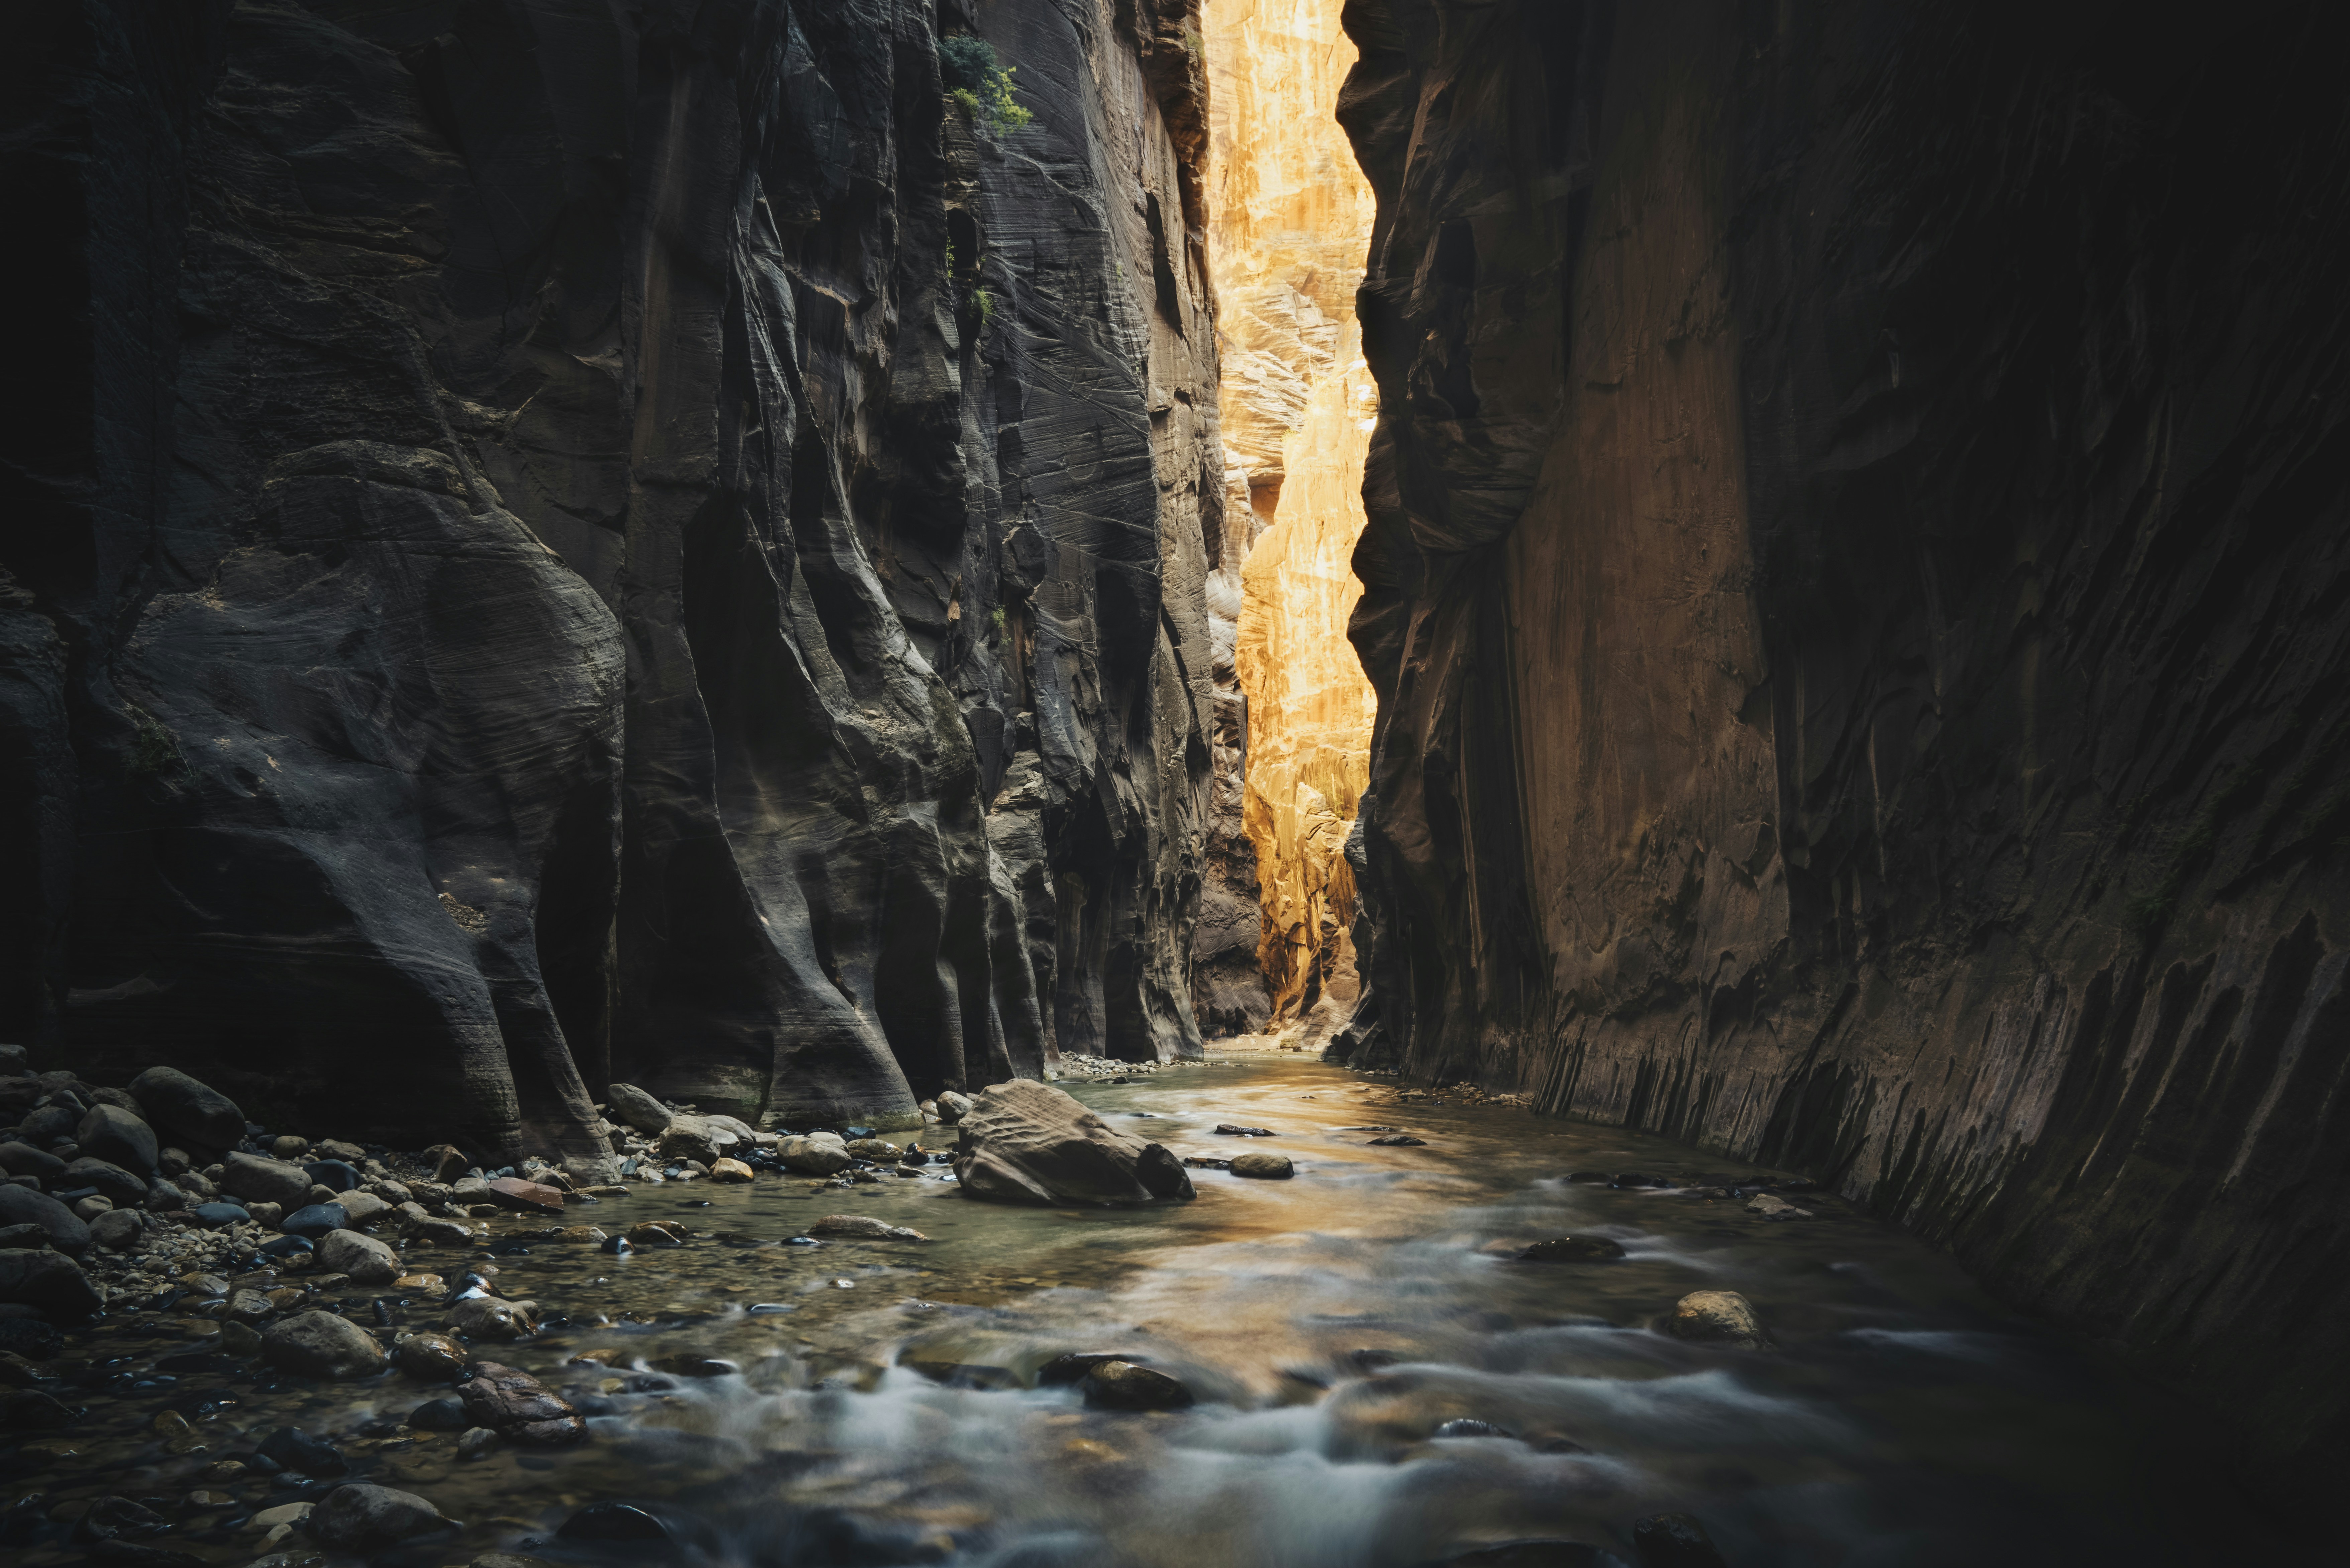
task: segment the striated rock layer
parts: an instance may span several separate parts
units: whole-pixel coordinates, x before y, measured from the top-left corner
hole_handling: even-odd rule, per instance
[[[1949,1245],[2012,1300],[2119,1342],[2222,1406],[2239,1454],[2292,1484],[2350,1458],[2350,1351],[2323,1326],[2350,1269],[2350,659],[2344,272],[2350,119],[2316,47],[2321,8],[2288,4],[2174,31],[2110,5],[2043,16],[1871,0],[1775,5],[1349,0],[1347,23],[1364,51],[1341,109],[1381,202],[1361,318],[1384,411],[1370,453],[1355,639],[1381,698],[1363,853],[1369,996],[1339,1046],[1357,1059],[1532,1093],[1545,1110],[1635,1125],[1812,1172]]]
[[[12,516],[0,588],[0,854],[13,871],[0,1029],[96,1076],[168,1058],[231,1090],[255,1114],[351,1134],[447,1131],[483,1150],[598,1151],[594,1099],[610,1078],[747,1117],[910,1124],[917,1095],[1039,1071],[1057,1048],[1157,1059],[1197,1051],[1186,983],[1209,763],[1211,651],[1201,587],[1222,499],[1201,188],[1206,81],[1182,38],[1192,0],[889,0],[575,5],[84,0],[44,8],[17,36],[44,92],[6,155],[20,222],[45,234],[26,352],[56,372],[38,405],[3,433]],[[1029,127],[971,126],[941,88],[938,32],[980,31],[1018,71]]]

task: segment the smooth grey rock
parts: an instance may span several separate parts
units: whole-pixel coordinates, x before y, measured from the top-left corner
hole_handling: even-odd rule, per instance
[[[349,1221],[349,1212],[343,1203],[338,1201],[306,1205],[279,1218],[273,1216],[274,1223],[285,1233],[304,1236],[315,1241],[337,1231],[345,1229]]]
[[[649,1136],[658,1136],[668,1128],[675,1115],[653,1095],[633,1085],[616,1083],[607,1086],[606,1100],[613,1116],[625,1124]]]
[[[231,1149],[244,1137],[245,1117],[234,1102],[192,1075],[170,1066],[153,1066],[132,1078],[128,1087],[151,1126],[174,1135],[199,1148],[215,1150]]]
[[[1020,1079],[988,1086],[959,1121],[954,1169],[965,1196],[997,1201],[1069,1204],[1124,1203],[1193,1198],[1193,1186],[1176,1158],[1162,1147],[1120,1132],[1064,1091],[1034,1080]]]
[[[101,1160],[136,1174],[142,1181],[156,1170],[161,1149],[153,1130],[140,1116],[109,1103],[93,1106],[78,1123],[74,1137],[83,1156]]]
[[[42,1192],[18,1186],[0,1186],[0,1225],[37,1224],[49,1238],[49,1245],[60,1252],[78,1258],[86,1252],[92,1243],[88,1227],[62,1203]]]
[[[127,1251],[139,1242],[146,1232],[141,1211],[135,1210],[117,1210],[99,1216],[88,1222],[92,1239],[96,1245],[109,1251]]]
[[[333,1230],[317,1241],[317,1255],[321,1267],[329,1272],[348,1274],[354,1283],[370,1287],[389,1284],[403,1272],[398,1254],[383,1241],[350,1230]]]
[[[239,1198],[276,1203],[291,1213],[310,1204],[312,1183],[307,1172],[296,1164],[240,1152],[232,1152],[225,1158],[219,1185],[224,1192]]]
[[[1232,1157],[1228,1168],[1234,1176],[1256,1179],[1288,1179],[1295,1176],[1294,1163],[1289,1157],[1260,1152],[1251,1152]]]
[[[336,1202],[345,1210],[347,1226],[355,1229],[372,1224],[382,1219],[392,1210],[393,1203],[370,1191],[350,1190],[340,1194]]]
[[[303,1521],[303,1529],[321,1544],[340,1552],[371,1552],[451,1527],[433,1504],[417,1494],[377,1485],[352,1482],[335,1489],[318,1502]]]
[[[101,1310],[103,1298],[75,1260],[53,1249],[26,1250],[0,1251],[0,1302],[39,1308],[46,1313],[72,1316],[85,1315]]]
[[[356,1324],[328,1311],[312,1310],[291,1316],[270,1326],[263,1335],[263,1355],[272,1365],[304,1376],[330,1380],[348,1380],[372,1376],[383,1370],[389,1360],[380,1342]]]
[[[66,1170],[51,1183],[63,1190],[81,1187],[94,1187],[111,1202],[120,1205],[134,1205],[143,1202],[148,1189],[144,1178],[108,1161],[88,1156],[79,1156],[68,1162]]]
[[[0,1169],[14,1175],[26,1175],[51,1180],[63,1173],[67,1161],[26,1143],[12,1141],[0,1144]]]
[[[777,1147],[776,1157],[789,1170],[828,1178],[847,1168],[854,1162],[845,1142],[836,1134],[827,1132],[808,1135],[796,1135],[784,1138]]]

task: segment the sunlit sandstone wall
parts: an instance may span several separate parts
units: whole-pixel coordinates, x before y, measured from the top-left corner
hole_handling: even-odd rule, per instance
[[[1374,699],[1343,630],[1358,589],[1347,562],[1364,521],[1358,495],[1367,420],[1377,396],[1361,359],[1353,301],[1375,213],[1375,200],[1333,111],[1357,51],[1340,27],[1340,0],[1209,0],[1201,15],[1212,87],[1209,190],[1212,265],[1219,296],[1227,525],[1209,600],[1217,635],[1219,701],[1235,744],[1219,749],[1218,811],[1210,861],[1227,868],[1226,899],[1261,901],[1261,924],[1212,927],[1221,968],[1236,969],[1244,933],[1250,971],[1261,964],[1271,995],[1214,1021],[1206,1012],[1238,988],[1195,983],[1204,1027],[1261,1026],[1268,1002],[1277,1021],[1295,1023],[1324,999],[1352,1004],[1351,878],[1339,854],[1364,784]]]
[[[1236,663],[1248,701],[1251,733],[1243,827],[1258,853],[1263,922],[1259,958],[1272,988],[1276,1025],[1306,1020],[1311,1038],[1345,1021],[1358,992],[1350,935],[1355,885],[1342,850],[1366,787],[1377,698],[1345,633],[1361,588],[1349,562],[1365,524],[1359,486],[1377,392],[1358,351],[1359,329],[1350,321],[1341,335],[1342,369],[1318,381],[1299,425],[1284,441],[1288,472],[1275,520],[1246,560]]]

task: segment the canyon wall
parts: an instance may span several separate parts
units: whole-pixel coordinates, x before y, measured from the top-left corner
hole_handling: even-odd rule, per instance
[[[1162,1059],[1198,1052],[1185,976],[1201,872],[1213,658],[1201,587],[1223,500],[1201,188],[1206,96],[1192,0],[719,0],[645,4],[80,0],[26,18],[5,168],[42,275],[26,329],[43,396],[0,435],[13,525],[0,549],[0,821],[12,882],[0,1032],[101,1082],[165,1060],[213,1080],[277,1126],[597,1158],[596,1095],[610,1079],[771,1121],[910,1124],[918,1095],[1043,1069],[1057,1049]],[[940,33],[992,39],[1034,121],[1000,126],[942,91]]]
[[[1814,1176],[1948,1246],[2012,1302],[2103,1337],[2210,1400],[2231,1456],[2283,1487],[2312,1484],[2350,1455],[2350,1353],[2324,1325],[2350,1272],[2350,688],[2344,305],[2350,113],[2322,60],[2320,8],[2280,4],[2170,26],[2130,7],[1939,7],[1893,0],[1596,2],[1348,0],[1347,24],[1364,51],[1340,107],[1380,201],[1360,317],[1383,410],[1369,458],[1354,639],[1380,696],[1362,855],[1367,998],[1335,1049],[1348,1059],[1530,1093],[1543,1110],[1646,1127]]]
[[[1211,876],[1202,904],[1225,915],[1201,920],[1195,988],[1204,1024],[1218,1033],[1292,1029],[1311,1015],[1315,1034],[1352,1011],[1351,873],[1339,856],[1367,767],[1373,695],[1339,636],[1357,592],[1346,561],[1363,525],[1359,492],[1366,419],[1376,394],[1361,355],[1353,302],[1376,210],[1372,192],[1332,111],[1357,51],[1340,27],[1338,0],[1206,0],[1202,40],[1213,80],[1209,194],[1211,255],[1218,296],[1227,523],[1209,597],[1219,649],[1219,725],[1232,739],[1220,752],[1211,857],[1224,874]]]

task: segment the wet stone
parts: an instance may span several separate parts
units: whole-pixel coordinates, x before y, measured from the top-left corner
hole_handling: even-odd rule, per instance
[[[406,1426],[418,1430],[439,1432],[463,1431],[473,1424],[463,1402],[454,1398],[443,1398],[426,1402],[413,1408],[406,1418]]]
[[[909,1228],[890,1225],[885,1221],[868,1216],[837,1214],[822,1217],[807,1228],[811,1235],[882,1240],[922,1241],[930,1239],[922,1232]]]
[[[537,1446],[564,1446],[582,1441],[588,1434],[586,1423],[570,1403],[546,1390],[537,1379],[514,1368],[493,1362],[478,1362],[456,1389],[467,1414],[478,1427],[488,1428],[513,1441]]]
[[[1255,1179],[1288,1179],[1295,1175],[1295,1166],[1288,1157],[1266,1153],[1252,1153],[1235,1156],[1231,1161],[1229,1168],[1233,1176]]]
[[[1125,1411],[1165,1410],[1187,1407],[1195,1401],[1191,1390],[1176,1378],[1151,1368],[1122,1361],[1106,1361],[1089,1369],[1081,1385],[1087,1407]]]
[[[671,1539],[669,1531],[655,1515],[635,1505],[613,1501],[591,1504],[572,1514],[556,1532],[561,1540],[583,1542],[666,1542]]]
[[[1701,1521],[1688,1513],[1659,1513],[1639,1519],[1633,1527],[1633,1541],[1642,1568],[1726,1568],[1725,1560],[1710,1537]]]
[[[321,1379],[343,1380],[371,1376],[383,1370],[388,1359],[380,1345],[361,1328],[331,1312],[313,1309],[276,1323],[264,1334],[263,1354],[271,1364],[291,1372]]]
[[[348,1484],[329,1491],[303,1522],[308,1533],[321,1544],[336,1550],[360,1552],[374,1550],[445,1529],[448,1523],[431,1501],[416,1494],[378,1485]]]
[[[1769,1343],[1752,1303],[1740,1292],[1701,1291],[1681,1297],[1666,1324],[1667,1330],[1673,1337],[1695,1343],[1725,1345],[1744,1348],[1762,1348]]]
[[[392,1352],[393,1361],[403,1374],[426,1382],[452,1383],[458,1380],[470,1359],[465,1348],[450,1335],[435,1333],[422,1333],[406,1336],[396,1343]]]
[[[1563,1237],[1534,1242],[1516,1252],[1517,1260],[1533,1262],[1571,1262],[1616,1261],[1627,1256],[1624,1247],[1610,1239],[1595,1237]]]
[[[347,1474],[348,1465],[342,1454],[332,1444],[296,1427],[279,1427],[255,1450],[281,1469],[320,1480]]]

